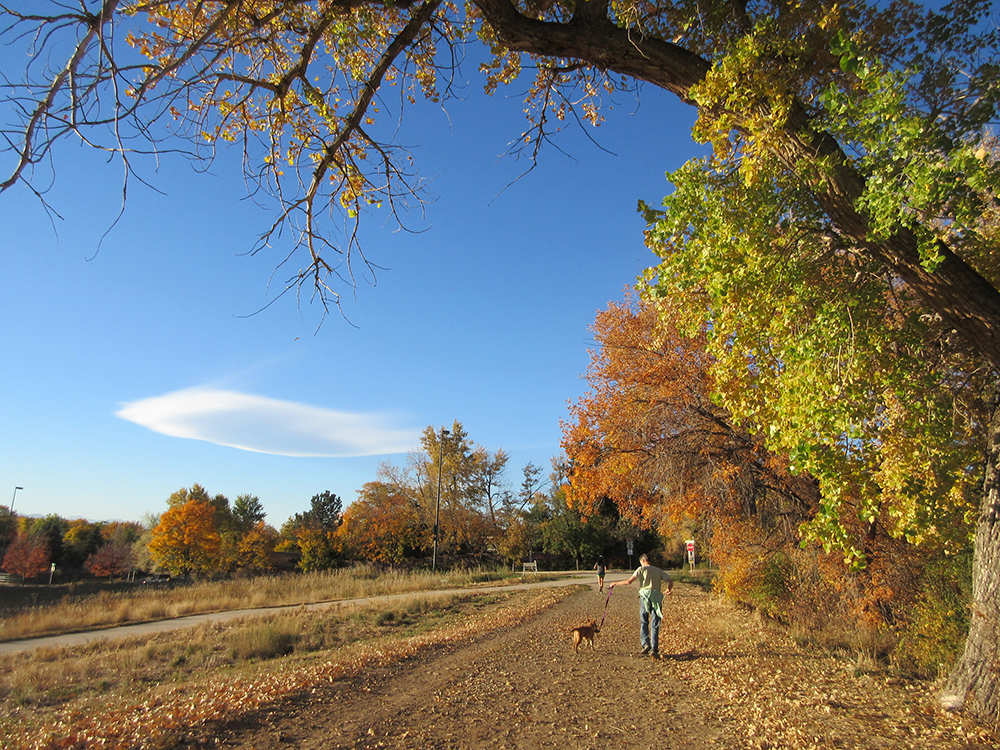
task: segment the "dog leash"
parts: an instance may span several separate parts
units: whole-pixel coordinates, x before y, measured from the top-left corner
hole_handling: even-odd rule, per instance
[[[613,589],[609,585],[604,611],[601,622],[599,628],[602,628],[604,623],[608,607],[609,602]]]

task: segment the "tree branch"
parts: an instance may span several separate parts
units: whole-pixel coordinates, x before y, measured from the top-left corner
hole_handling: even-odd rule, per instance
[[[855,207],[866,183],[831,134],[817,130],[803,105],[795,102],[773,150],[789,171],[797,174],[803,165],[825,164],[822,177],[809,185],[816,198],[838,228],[871,257],[892,269],[918,293],[922,300],[1000,369],[1000,293],[943,242],[937,248],[943,260],[934,272],[926,271],[921,262],[916,235],[904,227],[886,239],[874,240],[868,218]],[[510,0],[474,0],[503,43],[513,50],[539,56],[569,58],[650,83],[673,93],[688,104],[695,104],[690,92],[710,71],[709,61],[673,43],[650,36],[635,38],[606,18],[601,22],[589,18],[587,23],[567,24],[538,20],[522,15]],[[746,115],[734,112],[737,123]]]
[[[18,162],[9,178],[0,184],[1,193],[19,181],[25,169],[35,161],[34,149],[35,135],[40,123],[49,113],[57,97],[69,80],[72,84],[78,66],[90,50],[92,42],[98,35],[102,27],[112,19],[117,9],[119,0],[104,0],[100,14],[86,17],[74,16],[68,17],[86,21],[88,31],[77,45],[74,53],[64,69],[58,74],[49,87],[46,95],[35,109],[24,129],[23,145],[20,150]],[[31,16],[24,16],[18,20],[36,20],[48,23],[55,19]],[[75,118],[71,125],[75,126]]]

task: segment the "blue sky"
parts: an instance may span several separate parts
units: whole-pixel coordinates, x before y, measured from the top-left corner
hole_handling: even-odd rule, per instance
[[[57,151],[57,183],[46,199],[64,218],[51,222],[35,197],[21,187],[0,195],[4,292],[1,298],[0,504],[8,504],[17,485],[16,512],[131,521],[162,511],[171,492],[198,482],[212,493],[259,495],[273,525],[308,507],[311,495],[329,489],[349,503],[383,460],[402,465],[423,428],[462,422],[475,444],[512,454],[508,478],[515,487],[528,460],[546,468],[557,451],[568,402],[582,395],[593,318],[652,262],[635,206],[639,198],[656,203],[670,190],[663,174],[704,150],[690,141],[693,110],[649,87],[640,101],[620,100],[594,135],[604,152],[571,127],[558,142],[570,156],[548,147],[535,170],[513,183],[527,165],[501,155],[523,127],[520,99],[503,92],[488,99],[472,74],[467,99],[440,106],[424,104],[406,114],[401,134],[436,200],[408,222],[421,233],[395,232],[374,222],[365,227],[365,251],[383,270],[376,284],[342,289],[348,322],[334,312],[319,328],[321,308],[288,295],[265,310],[285,276],[271,273],[288,248],[246,256],[274,213],[247,200],[237,153],[224,153],[208,174],[198,174],[179,157],[144,163],[140,172],[160,193],[132,181],[123,218],[112,227],[121,202],[121,167],[68,142]]]

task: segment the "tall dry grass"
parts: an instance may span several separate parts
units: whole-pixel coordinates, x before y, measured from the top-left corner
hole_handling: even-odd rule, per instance
[[[475,570],[444,573],[381,571],[369,565],[329,571],[232,580],[156,586],[137,584],[134,591],[102,592],[81,597],[67,596],[55,603],[27,607],[7,614],[0,621],[0,641],[5,641],[115,626],[212,612],[324,602],[400,593],[437,590],[467,586],[488,581],[497,582],[511,575],[501,571]]]

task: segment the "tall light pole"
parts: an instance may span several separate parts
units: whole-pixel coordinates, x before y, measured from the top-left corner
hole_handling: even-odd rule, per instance
[[[15,486],[11,504],[8,511],[7,519],[5,527],[3,547],[3,551],[0,555],[0,565],[2,563],[6,553],[9,530],[10,524],[13,514],[14,503],[16,499],[16,494],[18,490],[23,490],[23,487]]]
[[[439,534],[439,517],[442,481],[443,451],[443,446],[445,438],[450,435],[450,431],[442,428],[441,430],[438,448],[438,460],[439,464],[437,494],[435,513],[432,565],[432,571],[436,571],[436,564]]]

